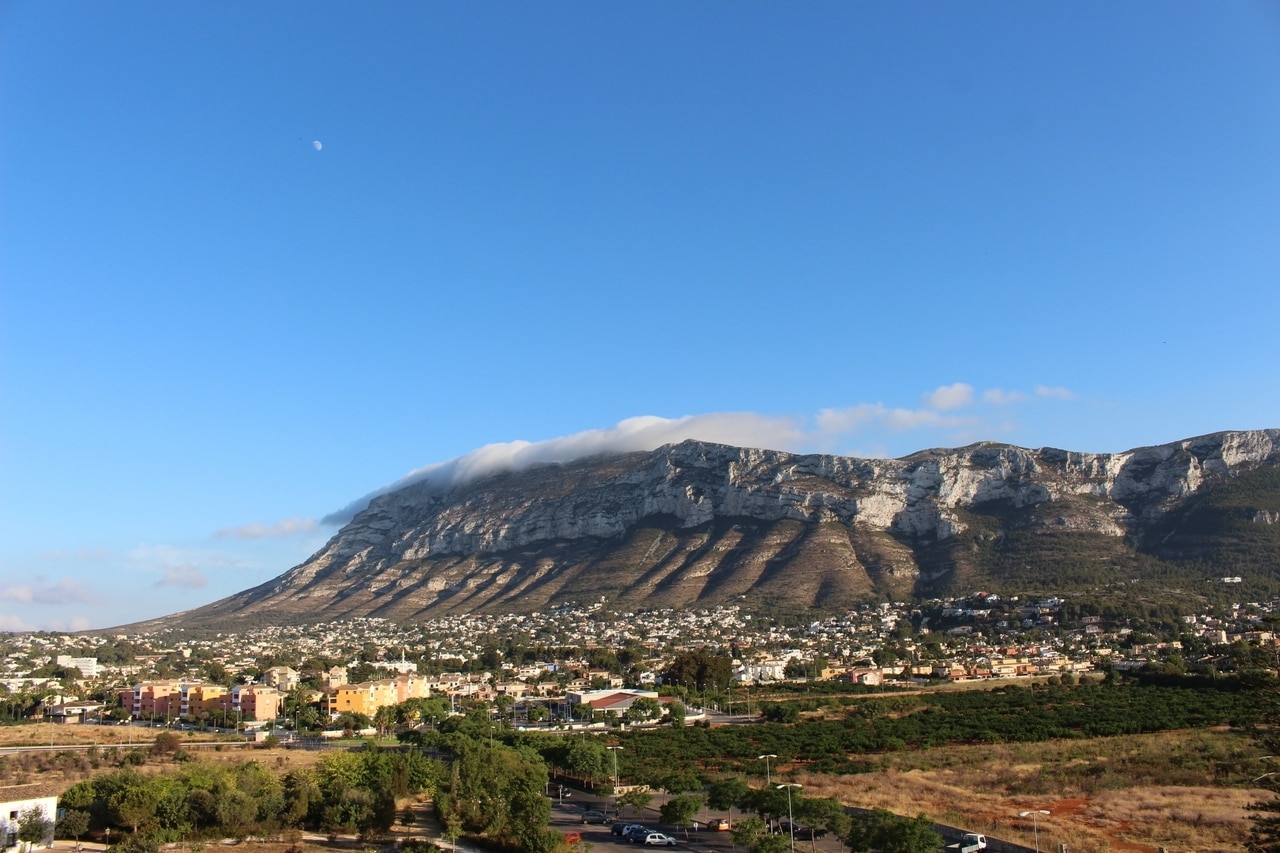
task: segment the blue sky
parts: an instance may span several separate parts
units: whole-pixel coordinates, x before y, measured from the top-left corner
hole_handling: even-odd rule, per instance
[[[194,607],[271,578],[303,560],[337,530],[322,519],[419,468],[480,451],[469,459],[651,443],[690,435],[794,450],[892,456],[983,439],[1111,452],[1219,430],[1280,426],[1276,331],[1280,297],[1280,10],[1268,3],[391,3],[84,4],[10,0],[0,17],[0,629],[105,627]]]

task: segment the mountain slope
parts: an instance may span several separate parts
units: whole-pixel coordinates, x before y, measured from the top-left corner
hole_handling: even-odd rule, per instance
[[[1254,589],[1280,589],[1280,430],[1220,433],[1116,454],[1094,454],[983,443],[952,450],[929,450],[896,461],[793,454],[688,441],[649,452],[588,459],[495,475],[449,489],[422,482],[375,499],[310,559],[268,583],[183,615],[184,625],[309,621],[363,615],[409,620],[466,611],[527,612],[566,602],[607,598],[629,607],[701,606],[734,600],[787,609],[838,608],[871,598],[903,598],[977,589],[1067,591],[1145,575],[1196,583],[1225,574],[1246,576]]]

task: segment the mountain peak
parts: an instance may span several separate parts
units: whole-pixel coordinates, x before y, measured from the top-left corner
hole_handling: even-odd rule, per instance
[[[875,598],[938,595],[979,586],[998,590],[1030,585],[1066,590],[1156,570],[1203,576],[1205,562],[1235,547],[1203,526],[1213,497],[1243,477],[1257,480],[1240,510],[1261,518],[1279,511],[1280,430],[1224,432],[1112,454],[1024,448],[993,442],[921,451],[900,459],[872,459],[766,450],[687,440],[650,451],[595,456],[492,473],[446,487],[417,482],[376,497],[309,560],[264,585],[184,615],[184,624],[243,620],[288,622],[368,615],[407,621],[469,611],[525,612],[605,596],[629,607],[702,606],[741,600],[799,609],[832,609]],[[1251,535],[1277,525],[1254,525],[1236,533]],[[1274,562],[1260,572],[1273,583]]]

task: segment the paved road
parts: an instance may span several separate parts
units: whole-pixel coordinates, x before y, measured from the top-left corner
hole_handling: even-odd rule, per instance
[[[603,850],[637,852],[637,846],[613,835],[609,825],[583,825],[581,816],[586,809],[599,809],[612,813],[612,802],[589,792],[570,787],[571,795],[563,800],[552,799],[551,827],[561,831],[580,831],[584,840]],[[641,817],[629,808],[621,817],[622,823],[641,823],[655,830],[675,837],[678,842],[677,849],[697,851],[701,853],[734,853],[731,833],[703,830],[685,832],[669,825],[662,824],[659,818],[659,807],[666,800],[663,794],[655,794],[652,804]],[[795,850],[799,853],[839,853],[841,846],[836,839],[829,837],[812,842],[806,838],[797,837]],[[729,813],[703,808],[695,818],[700,822],[715,818],[730,817]],[[734,812],[733,819],[741,817],[741,813]]]
[[[612,834],[610,825],[582,825],[581,816],[586,809],[598,809],[612,814],[612,802],[587,791],[566,786],[569,796],[561,800],[552,799],[551,827],[562,831],[575,830],[581,832],[583,840],[618,853],[627,850],[638,853],[636,846]],[[666,796],[656,793],[650,806],[641,817],[629,808],[621,817],[622,823],[640,823],[678,839],[677,848],[705,853],[742,853],[742,849],[733,847],[731,833],[702,830],[685,832],[659,822],[659,808]],[[797,836],[795,840],[795,853],[846,853],[839,839],[829,835],[815,841]],[[1031,848],[989,837],[988,853],[1033,853]],[[743,817],[742,812],[729,813],[703,808],[696,817],[699,822],[721,817],[737,819]],[[958,841],[964,830],[939,824],[934,826],[948,843]]]

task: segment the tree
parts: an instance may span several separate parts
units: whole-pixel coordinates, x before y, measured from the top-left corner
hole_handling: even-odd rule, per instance
[[[662,676],[663,684],[676,685],[699,691],[722,688],[732,682],[732,660],[725,656],[713,655],[701,650],[695,650],[677,655]]]
[[[635,700],[626,712],[625,717],[628,721],[648,721],[656,718],[662,714],[661,705],[655,699],[648,697],[642,697]]]
[[[678,769],[667,773],[657,778],[657,787],[661,788],[668,793],[673,794],[688,792],[701,791],[703,786],[699,777],[690,771]]]
[[[660,807],[660,815],[662,822],[684,829],[687,839],[688,835],[688,824],[702,804],[702,797],[698,795],[686,794],[670,799]]]
[[[45,817],[44,811],[36,805],[20,813],[18,821],[18,836],[19,840],[26,843],[29,849],[35,844],[44,841],[50,834],[54,824]]]
[[[686,715],[686,706],[677,700],[668,704],[667,715],[668,719],[671,725],[676,728],[680,728],[685,725]]]
[[[133,833],[137,833],[139,826],[149,821],[154,816],[157,805],[157,801],[151,790],[142,782],[124,788],[110,797],[107,804],[112,820],[118,824],[129,826]]]
[[[157,734],[150,750],[153,755],[160,756],[167,755],[172,756],[182,749],[182,740],[178,734],[168,731]]]
[[[618,797],[616,801],[619,810],[626,807],[634,808],[638,814],[642,814],[653,799],[653,795],[648,791],[641,788],[633,788],[633,789]]]
[[[375,712],[373,718],[373,722],[379,735],[384,735],[394,726],[397,716],[397,707],[388,705],[379,707]]]
[[[783,702],[781,703],[771,703],[764,706],[762,712],[766,720],[771,722],[788,723],[796,723],[800,717],[800,709],[797,702]]]
[[[565,768],[571,773],[586,779],[594,781],[604,777],[607,773],[604,747],[598,740],[592,739],[579,738],[572,740],[565,752]]]
[[[63,817],[56,823],[56,834],[64,838],[71,837],[79,844],[80,838],[89,830],[90,822],[90,814],[86,811],[73,809],[65,811]]]
[[[708,791],[708,803],[713,809],[722,810],[727,810],[729,814],[730,825],[734,825],[732,809],[747,798],[750,788],[742,778],[734,776],[721,779],[711,785]]]
[[[788,846],[789,840],[788,836],[781,834],[768,834],[765,822],[759,817],[749,817],[734,825],[731,832],[731,836],[735,846],[742,846],[755,853],[784,853]]]
[[[915,818],[908,818],[880,809],[854,816],[851,821],[852,827],[846,840],[853,853],[867,853],[872,850],[881,853],[936,853],[943,849],[943,839],[934,828],[932,822],[923,813]]]
[[[1280,853],[1280,783],[1276,774],[1268,773],[1258,781],[1274,793],[1269,800],[1250,804],[1249,809],[1255,813],[1251,818],[1253,823],[1246,846],[1250,853]],[[1271,755],[1280,754],[1280,731],[1276,728],[1280,719],[1280,689],[1274,683],[1267,686],[1268,712],[1263,716],[1267,727],[1254,737],[1264,754]]]
[[[774,787],[768,787],[759,789],[750,789],[747,795],[739,801],[744,810],[753,811],[760,817],[771,823],[789,812],[786,794]]]
[[[838,838],[842,844],[852,826],[851,819],[843,804],[835,798],[804,799],[799,815],[808,823],[811,828],[825,830]],[[815,834],[811,829],[810,838],[811,848],[816,849]]]
[[[258,803],[251,795],[239,790],[228,790],[219,796],[216,807],[216,816],[219,824],[228,836],[241,840],[251,833],[258,815]]]

